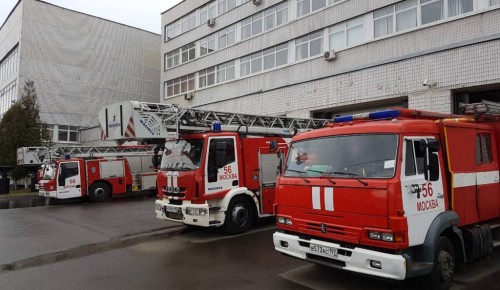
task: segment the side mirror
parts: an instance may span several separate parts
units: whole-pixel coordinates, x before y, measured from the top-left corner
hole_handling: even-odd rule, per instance
[[[276,139],[271,141],[270,142],[269,152],[271,153],[277,150],[278,148],[278,140]]]
[[[439,176],[440,172],[439,167],[439,160],[437,152],[438,152],[440,147],[439,140],[429,139],[431,140],[422,139],[420,145],[421,143],[421,150],[424,150],[424,174],[425,180],[430,181],[435,181],[439,180]]]

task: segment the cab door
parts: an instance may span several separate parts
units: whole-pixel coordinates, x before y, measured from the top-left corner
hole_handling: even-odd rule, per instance
[[[239,186],[239,164],[236,152],[236,142],[235,137],[209,137],[207,159],[205,163],[205,194],[210,194],[219,193],[222,191],[226,191]]]
[[[420,144],[422,139],[435,139],[432,137],[407,137],[403,139],[403,166],[401,166],[401,180],[403,205],[408,224],[409,246],[418,245],[422,244],[426,236],[428,228],[437,215],[445,210],[445,204],[442,180],[442,169],[441,167],[438,181],[426,181],[424,175],[424,156],[425,152],[421,149]],[[431,154],[442,154],[442,151]]]
[[[81,180],[80,171],[81,173],[80,163],[77,161],[71,161],[67,162],[62,162],[59,164],[57,180],[57,198],[66,198],[81,197]]]

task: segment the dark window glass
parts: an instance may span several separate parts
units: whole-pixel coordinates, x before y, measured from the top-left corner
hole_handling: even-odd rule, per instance
[[[414,156],[413,143],[411,140],[407,140],[406,143],[406,152],[405,171],[405,175],[408,176],[416,175],[415,161]]]

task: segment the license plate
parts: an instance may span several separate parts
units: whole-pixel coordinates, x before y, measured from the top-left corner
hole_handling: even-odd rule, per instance
[[[310,252],[316,254],[318,254],[324,256],[337,258],[338,256],[338,254],[337,249],[334,248],[317,245],[310,244]]]
[[[177,213],[178,213],[182,210],[180,208],[176,207],[169,206],[165,206],[165,208],[164,208],[166,212]]]

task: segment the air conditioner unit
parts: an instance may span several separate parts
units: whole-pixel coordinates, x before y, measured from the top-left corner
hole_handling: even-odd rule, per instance
[[[253,4],[257,6],[258,6],[262,4],[262,0],[253,0]]]
[[[332,49],[333,50],[326,51],[324,54],[324,59],[327,61],[332,61],[336,59],[336,51]]]
[[[207,25],[210,27],[214,27],[215,25],[215,19],[213,18],[211,18],[207,20]]]
[[[194,96],[194,92],[192,92],[184,94],[184,99],[188,101],[192,99]]]

